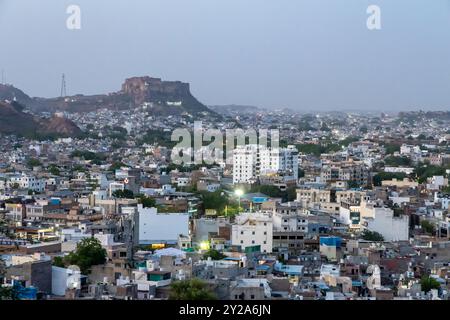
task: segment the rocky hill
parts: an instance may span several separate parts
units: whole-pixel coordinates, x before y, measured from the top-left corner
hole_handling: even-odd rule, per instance
[[[18,89],[11,86],[0,85],[0,101],[5,99],[12,100],[14,99],[34,111],[39,112],[43,111],[52,112],[64,111],[69,112],[88,112],[103,108],[115,110],[126,110],[146,106],[148,112],[158,115],[164,116],[173,115],[184,115],[212,117],[216,118],[220,116],[215,112],[209,109],[195,98],[191,93],[189,84],[177,81],[164,81],[158,78],[146,77],[134,77],[125,80],[120,91],[102,95],[93,95],[91,96],[79,95],[62,98],[31,98]]]
[[[33,138],[58,137],[76,137],[81,135],[82,131],[71,121],[65,118],[60,115],[56,115],[51,118],[40,118],[24,112],[24,107],[16,101],[9,102],[5,101],[0,102],[0,133],[5,134],[13,134]]]

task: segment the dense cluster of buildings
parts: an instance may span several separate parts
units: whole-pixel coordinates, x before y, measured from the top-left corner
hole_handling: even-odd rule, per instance
[[[326,114],[301,116],[283,111],[231,115],[214,124],[223,130],[237,122],[247,127],[278,126],[283,143],[279,148],[246,145],[234,149],[231,163],[203,166],[174,166],[170,160],[170,144],[163,136],[179,126],[191,127],[184,116],[153,118],[150,126],[139,108],[132,116],[110,110],[66,115],[91,134],[82,138],[39,141],[11,136],[0,136],[0,286],[13,289],[19,299],[169,299],[175,282],[199,279],[218,299],[241,300],[335,300],[450,299],[450,218],[449,214],[450,134],[447,129],[450,120],[440,116],[426,117],[415,114],[388,115]],[[83,241],[94,238],[104,250],[104,261],[85,268],[69,263]],[[147,126],[160,134],[148,135]]]

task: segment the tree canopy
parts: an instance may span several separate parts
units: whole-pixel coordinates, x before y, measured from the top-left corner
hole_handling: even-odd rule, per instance
[[[156,200],[153,198],[149,197],[145,195],[140,195],[139,199],[138,197],[139,203],[141,203],[145,209],[146,208],[156,207]]]
[[[222,254],[222,253],[217,250],[213,249],[211,249],[204,254],[204,259],[212,258],[210,259],[214,260],[220,260],[226,257],[226,256]]]
[[[118,190],[114,191],[112,195],[116,198],[134,199],[134,195],[132,191],[127,189],[123,189],[125,190]]]
[[[361,236],[363,240],[379,242],[384,241],[384,237],[379,233],[375,231],[371,231],[366,229],[367,230],[364,230]]]
[[[440,283],[435,279],[429,276],[423,276],[420,282],[422,290],[427,293],[428,292],[433,289],[439,289],[440,287]]]
[[[176,281],[171,284],[171,289],[169,297],[169,300],[216,300],[217,298],[215,294],[208,288],[206,283],[198,279],[192,279],[188,280]]]
[[[82,274],[89,274],[91,266],[95,265],[104,264],[106,260],[106,251],[101,245],[100,241],[95,238],[88,238],[82,240],[79,242],[75,251],[70,253],[64,260],[69,264],[73,265],[77,265],[80,269]]]

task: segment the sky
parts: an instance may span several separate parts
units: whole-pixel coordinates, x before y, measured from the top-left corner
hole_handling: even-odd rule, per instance
[[[202,102],[209,105],[237,104],[276,108],[285,107],[301,111],[320,110],[450,110],[450,0],[91,0],[0,0],[0,69],[4,69],[5,79],[31,96],[52,97],[60,95],[62,73],[66,74],[67,94],[90,94],[117,91],[126,77],[147,75],[167,80],[178,80],[191,83],[191,92]],[[81,30],[70,30],[66,28],[67,8],[71,3],[81,7]],[[381,30],[368,30],[366,23],[369,14],[365,11],[369,5],[378,5],[381,10]]]

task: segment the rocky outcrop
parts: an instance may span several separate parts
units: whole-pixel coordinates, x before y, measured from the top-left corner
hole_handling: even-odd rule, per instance
[[[6,101],[4,100],[13,101],[17,101],[24,105],[28,105],[33,104],[33,99],[20,90],[11,85],[0,84],[0,101]]]
[[[5,102],[0,102],[0,133],[7,134],[13,134],[33,138],[58,137],[76,137],[81,135],[82,131],[70,120],[65,118],[61,115],[56,115],[51,118],[39,118],[27,113],[23,112],[24,106],[15,101],[9,102],[3,101]]]
[[[126,79],[124,84],[122,86],[122,93],[131,97],[136,105],[139,105],[145,102],[157,102],[158,99],[169,99],[171,98],[180,99],[191,96],[189,86],[189,84],[178,81],[163,81],[159,78],[153,78],[147,76],[143,77],[135,77]]]
[[[104,95],[95,95],[89,96],[79,95],[62,98],[31,98],[19,90],[11,86],[4,86],[3,95],[0,89],[0,99],[16,100],[30,109],[37,112],[41,111],[54,112],[62,111],[69,112],[89,112],[104,108],[114,110],[126,110],[142,106],[147,102],[150,106],[147,111],[156,115],[180,115],[186,113],[195,116],[201,116],[220,117],[217,113],[209,109],[195,98],[191,93],[189,84],[178,81],[164,81],[158,78],[145,77],[134,77],[125,80],[120,91],[111,93]]]
[[[66,137],[76,137],[80,136],[83,132],[75,123],[68,119],[60,115],[56,114],[52,118],[41,120],[39,129],[43,134],[47,134],[52,135],[54,134]]]

